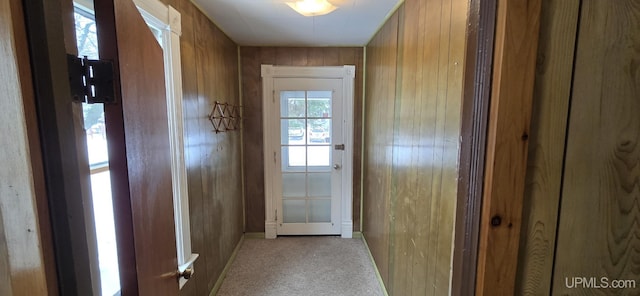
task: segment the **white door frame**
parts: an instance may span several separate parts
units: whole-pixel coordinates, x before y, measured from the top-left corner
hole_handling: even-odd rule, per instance
[[[355,66],[350,65],[331,67],[304,67],[284,66],[262,65],[261,74],[263,81],[263,126],[265,203],[265,238],[271,239],[277,237],[277,219],[282,217],[282,213],[276,214],[277,196],[273,195],[274,185],[273,180],[276,164],[278,151],[274,151],[275,143],[280,144],[280,137],[278,136],[279,126],[272,126],[276,121],[269,117],[273,114],[279,114],[275,100],[274,78],[325,78],[342,79],[343,99],[343,131],[345,148],[343,157],[342,176],[341,209],[341,237],[346,238],[351,238],[353,233],[352,207],[353,199],[352,193],[353,179],[353,113]]]

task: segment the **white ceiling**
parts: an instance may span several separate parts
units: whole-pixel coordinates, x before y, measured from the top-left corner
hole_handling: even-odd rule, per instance
[[[240,45],[251,46],[364,46],[370,39],[401,0],[328,0],[339,8],[328,15],[311,17],[304,17],[293,10],[285,3],[293,0],[191,0],[199,7],[231,38]]]

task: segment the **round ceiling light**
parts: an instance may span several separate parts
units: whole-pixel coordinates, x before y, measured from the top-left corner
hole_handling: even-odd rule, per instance
[[[313,16],[318,16],[327,14],[332,12],[338,8],[333,5],[326,0],[301,0],[294,2],[287,2],[286,4],[300,14],[308,17]]]

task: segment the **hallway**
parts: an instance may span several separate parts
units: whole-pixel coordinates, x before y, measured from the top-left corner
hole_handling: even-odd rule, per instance
[[[365,245],[361,239],[343,239],[338,237],[322,236],[313,237],[281,237],[271,240],[246,238],[243,242],[234,261],[231,265],[217,295],[324,295],[383,295],[370,258]]]

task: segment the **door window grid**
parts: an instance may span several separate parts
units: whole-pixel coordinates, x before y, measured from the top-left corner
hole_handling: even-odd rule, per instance
[[[281,134],[283,207],[285,223],[300,223],[331,222],[331,152],[330,148],[331,136],[331,92],[295,91],[282,91],[281,96],[281,110],[280,114]],[[323,155],[322,151],[329,159],[319,161],[312,156]],[[311,106],[310,101],[313,101],[315,106]],[[310,93],[316,93],[312,97]],[[302,112],[299,111],[302,104]],[[318,153],[313,153],[315,149]]]

